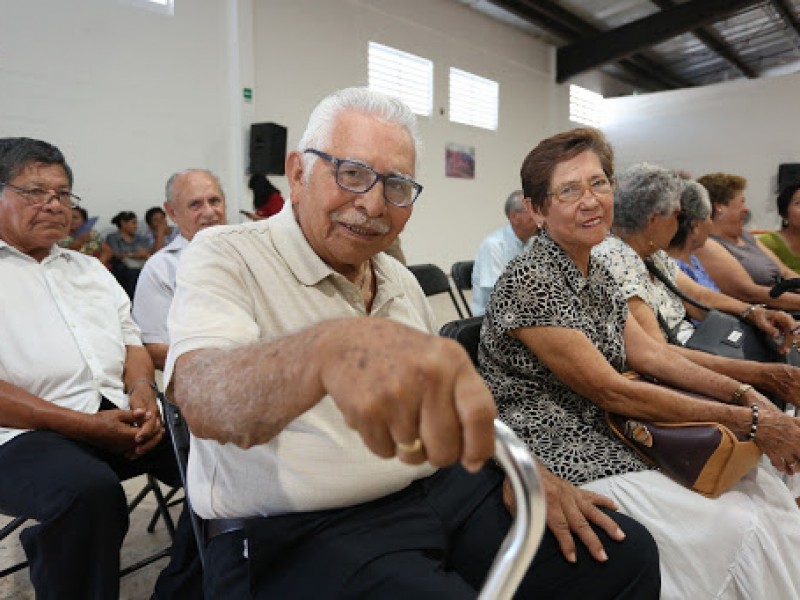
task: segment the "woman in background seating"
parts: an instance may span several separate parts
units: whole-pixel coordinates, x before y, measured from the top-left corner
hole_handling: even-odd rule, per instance
[[[106,240],[114,252],[115,256],[130,268],[140,270],[151,253],[147,238],[138,232],[138,220],[134,212],[122,211],[110,220],[119,230],[109,234]]]
[[[649,528],[660,549],[663,599],[800,597],[800,573],[795,564],[800,541],[800,513],[789,491],[772,468],[762,462],[729,491],[711,500],[679,485],[645,463],[611,433],[603,418],[606,410],[640,418],[664,421],[712,421],[726,424],[740,434],[751,431],[755,404],[762,411],[754,440],[783,471],[800,467],[800,421],[784,415],[752,388],[698,366],[648,336],[628,313],[627,304],[611,274],[591,254],[591,249],[605,238],[613,219],[613,154],[600,131],[582,128],[544,140],[528,155],[522,166],[523,191],[544,223],[544,231],[509,265],[494,287],[483,324],[479,352],[481,372],[498,402],[499,416],[511,426],[549,470],[570,482],[612,498],[622,510]],[[711,401],[692,398],[663,387],[625,378],[620,372],[627,367],[672,386],[705,394]]]
[[[106,240],[114,253],[114,259],[112,263],[111,271],[128,294],[133,300],[137,279],[145,262],[151,254],[150,245],[146,237],[138,232],[138,220],[134,212],[122,211],[115,216],[111,221],[119,230],[109,234]]]
[[[179,234],[178,228],[174,226],[169,225],[165,211],[161,207],[155,206],[147,210],[145,214],[145,219],[147,226],[144,236],[148,242],[151,256],[173,241]]]
[[[111,258],[113,257],[113,251],[107,243],[103,241],[101,236],[95,229],[91,228],[84,231],[80,231],[88,219],[88,213],[82,206],[73,206],[70,228],[70,235],[59,242],[60,246],[81,252],[81,253],[93,256],[97,258],[108,267]]]
[[[694,281],[717,292],[721,291],[705,270],[700,262],[693,253],[697,249],[703,247],[709,236],[711,228],[711,206],[707,190],[694,180],[689,179],[684,182],[684,187],[680,197],[680,211],[678,215],[678,227],[666,250],[683,272]]]
[[[783,279],[796,278],[800,275],[783,264],[774,253],[744,228],[749,213],[744,194],[746,179],[739,176],[720,173],[714,173],[701,177],[696,180],[708,190],[712,206],[712,228],[709,241],[702,247],[696,250],[695,254],[711,277],[723,293],[750,303],[759,303],[796,312],[800,311],[800,294],[784,294],[775,300],[768,295],[771,287]]]
[[[759,241],[772,251],[791,271],[800,272],[800,182],[796,182],[783,187],[777,198],[777,206],[778,212],[781,217],[781,229],[776,232],[772,232],[759,236]]]

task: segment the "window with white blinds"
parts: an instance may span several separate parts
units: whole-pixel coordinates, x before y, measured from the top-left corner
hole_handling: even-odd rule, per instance
[[[449,103],[449,117],[451,121],[492,130],[496,130],[498,126],[499,94],[499,83],[456,68],[450,68]]]
[[[401,99],[417,114],[428,116],[432,115],[433,95],[433,62],[429,60],[416,55],[373,42],[369,42],[368,58],[369,82],[369,88]]]
[[[576,85],[570,85],[570,120],[577,123],[594,127],[598,127],[602,124],[603,110],[603,97],[602,95]]]

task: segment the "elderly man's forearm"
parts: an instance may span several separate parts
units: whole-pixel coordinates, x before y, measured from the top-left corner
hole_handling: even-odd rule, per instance
[[[271,440],[292,420],[318,402],[325,395],[319,381],[315,347],[324,324],[281,339],[224,349],[208,349],[189,353],[178,358],[175,368],[174,383],[174,399],[181,408],[192,432],[197,437],[213,439],[222,443],[230,442],[245,448]]]

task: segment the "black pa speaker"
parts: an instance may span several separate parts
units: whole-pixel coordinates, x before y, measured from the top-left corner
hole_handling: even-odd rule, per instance
[[[785,163],[779,165],[778,174],[778,191],[783,190],[787,185],[795,183],[800,183],[800,163]]]
[[[269,122],[265,123],[251,123],[250,133],[249,156],[249,172],[254,175],[284,175],[287,137],[287,128],[277,124]]]

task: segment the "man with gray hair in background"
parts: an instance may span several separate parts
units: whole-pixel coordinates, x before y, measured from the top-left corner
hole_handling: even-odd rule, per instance
[[[504,210],[509,222],[501,228],[488,235],[479,246],[475,259],[472,275],[472,311],[475,316],[484,314],[492,289],[508,263],[521,252],[525,244],[536,232],[538,226],[533,212],[524,198],[521,190],[516,190],[509,195],[505,203]]]
[[[132,315],[141,330],[142,340],[156,368],[163,369],[169,344],[167,317],[175,290],[176,273],[181,254],[197,232],[208,227],[226,223],[225,197],[218,178],[206,169],[189,169],[173,174],[168,180],[166,186],[164,208],[170,219],[179,227],[180,235],[147,260],[137,282]]]

